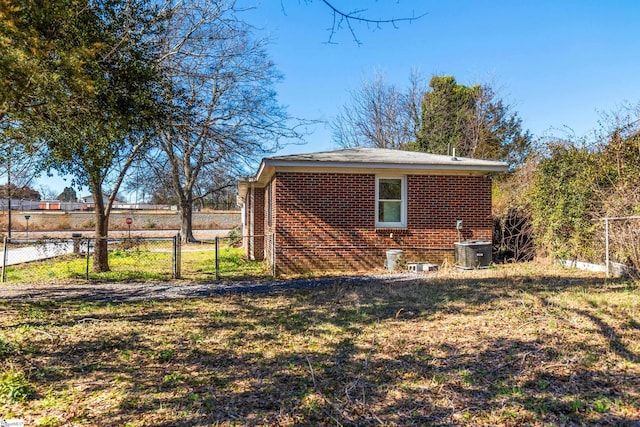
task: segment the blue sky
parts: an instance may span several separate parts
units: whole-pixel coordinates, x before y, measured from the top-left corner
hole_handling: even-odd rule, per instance
[[[240,16],[261,30],[258,35],[268,35],[271,41],[267,50],[285,79],[277,86],[279,102],[286,105],[291,116],[332,122],[341,106],[350,100],[350,91],[357,90],[362,80],[372,78],[376,71],[384,73],[389,83],[406,87],[412,69],[418,70],[427,80],[434,74],[452,74],[461,84],[489,83],[523,120],[523,126],[537,136],[549,133],[561,134],[565,126],[580,136],[595,128],[601,112],[612,112],[626,101],[640,103],[640,0],[557,0],[553,1],[493,0],[333,0],[334,4],[344,10],[367,9],[361,15],[372,18],[403,17],[427,13],[414,23],[399,23],[397,29],[388,24],[379,29],[356,24],[354,28],[361,44],[356,44],[347,30],[334,34],[334,44],[327,44],[332,18],[331,11],[319,0],[238,0],[241,6],[254,7]],[[317,125],[304,145],[289,145],[275,155],[335,149],[329,126]],[[45,185],[60,191],[67,184],[57,178],[43,181]]]
[[[427,14],[413,23],[399,23],[396,29],[388,24],[379,29],[356,24],[355,29],[360,45],[354,42],[350,33],[344,29],[333,36],[336,44],[327,44],[332,18],[331,11],[319,0],[244,0],[242,4],[255,5],[255,9],[245,14],[245,18],[270,36],[269,53],[285,78],[278,87],[279,99],[293,116],[331,122],[341,106],[350,100],[349,92],[357,89],[363,79],[370,79],[377,70],[384,73],[389,83],[405,87],[412,69],[418,70],[427,80],[434,74],[451,74],[462,84],[488,83],[520,114],[524,127],[537,136],[547,133],[558,133],[567,126],[579,136],[596,127],[601,112],[610,112],[626,101],[637,103],[640,99],[640,2],[636,0],[612,1],[487,1],[455,0],[441,1],[407,0],[334,0],[334,4],[344,10],[367,9],[361,15],[373,18],[399,17]],[[305,145],[287,147],[278,153],[310,152],[335,148],[329,127],[317,126]]]

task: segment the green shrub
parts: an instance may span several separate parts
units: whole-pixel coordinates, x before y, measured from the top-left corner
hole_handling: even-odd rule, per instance
[[[29,381],[23,372],[17,371],[7,371],[0,374],[0,400],[8,403],[12,403],[24,401],[33,396],[34,391]]]
[[[56,416],[46,416],[37,421],[36,427],[55,427],[60,425],[64,423],[65,422],[58,417]]]
[[[1,337],[0,338],[0,357],[4,357],[8,355],[11,351],[12,347],[10,343]]]

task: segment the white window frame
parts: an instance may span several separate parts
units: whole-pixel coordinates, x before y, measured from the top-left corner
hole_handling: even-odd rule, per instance
[[[407,228],[407,176],[393,176],[377,175],[375,183],[375,224],[376,228]],[[401,179],[401,209],[400,222],[382,222],[378,220],[379,216],[379,183],[380,179]]]

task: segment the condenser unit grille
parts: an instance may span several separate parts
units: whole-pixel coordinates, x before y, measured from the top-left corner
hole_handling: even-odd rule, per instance
[[[464,241],[455,243],[455,254],[456,266],[460,268],[467,269],[484,268],[489,266],[492,261],[492,247],[491,242],[477,241]]]

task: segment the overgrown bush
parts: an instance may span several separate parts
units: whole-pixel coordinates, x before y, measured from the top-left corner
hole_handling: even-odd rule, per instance
[[[602,263],[605,257],[603,218],[619,218],[610,222],[610,254],[613,259],[636,269],[640,266],[640,248],[638,223],[622,219],[640,214],[640,139],[640,104],[613,115],[606,116],[591,140],[556,140],[546,145],[546,151],[536,168],[531,190],[523,194],[530,201],[534,235],[538,249],[555,257]]]
[[[601,193],[602,205],[602,217],[615,218],[622,218],[610,221],[610,254],[613,259],[635,269],[636,273],[640,270],[640,219],[621,219],[640,216],[640,189],[638,185],[640,181],[640,129],[627,126],[615,128],[603,150],[602,156],[604,160],[602,167],[603,172],[609,184]],[[634,121],[635,125],[639,126],[640,122]]]
[[[587,261],[596,261],[598,257],[594,248],[596,225],[592,220],[598,216],[599,204],[596,195],[597,170],[599,166],[598,155],[582,147],[577,147],[567,142],[556,142],[549,145],[549,155],[538,163],[532,186],[528,195],[532,209],[532,225],[537,244],[542,253],[565,259],[581,259]]]

